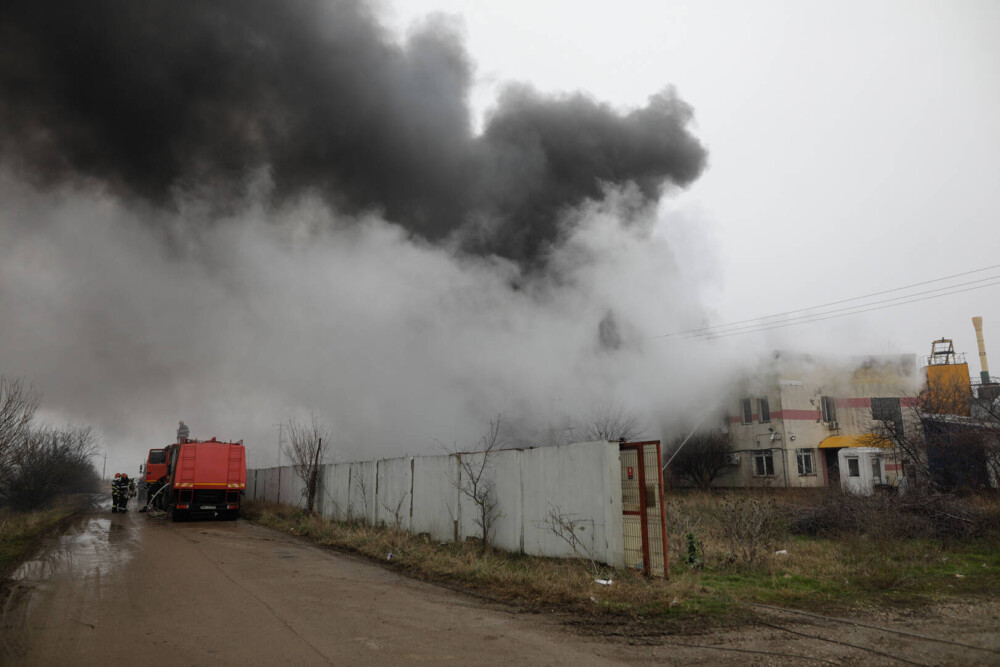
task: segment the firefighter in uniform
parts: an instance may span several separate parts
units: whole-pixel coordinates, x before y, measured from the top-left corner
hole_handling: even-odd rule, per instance
[[[118,499],[118,512],[127,512],[128,504],[129,500],[135,492],[134,482],[130,479],[126,473],[122,473],[120,479],[118,480],[120,485]]]
[[[121,478],[121,473],[116,473],[115,478],[112,484],[112,512],[115,513],[119,512],[120,497],[122,489]]]

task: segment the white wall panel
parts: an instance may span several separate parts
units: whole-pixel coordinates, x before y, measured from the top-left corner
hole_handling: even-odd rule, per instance
[[[458,507],[458,492],[455,485],[457,481],[457,463],[452,456],[418,457],[414,459],[412,530],[415,533],[428,533],[433,539],[452,541],[455,533],[455,522],[459,520]]]
[[[410,512],[412,485],[412,477],[411,472],[413,459],[409,457],[402,458],[385,459],[377,462],[377,502],[375,510],[375,522],[392,527],[398,527],[403,530],[410,530]]]
[[[547,522],[552,509],[575,522],[585,551],[600,561],[619,566],[624,562],[621,475],[617,443],[599,442],[523,450],[503,450],[492,456],[485,477],[493,479],[500,518],[495,523],[493,542],[498,548],[537,555],[568,557],[576,556],[571,546],[553,532]],[[401,527],[443,541],[480,536],[475,502],[459,493],[460,463],[456,455],[432,456],[322,465],[317,509],[327,518],[393,525],[398,508]],[[259,502],[281,502],[303,506],[302,483],[289,466],[248,471],[248,486],[252,477],[254,497]],[[482,461],[482,455],[466,455],[473,464]]]

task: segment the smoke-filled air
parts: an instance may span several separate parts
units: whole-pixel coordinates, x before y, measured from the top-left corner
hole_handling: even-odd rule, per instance
[[[509,82],[479,126],[468,104],[475,71],[459,28],[446,18],[431,17],[401,37],[382,27],[375,7],[351,0],[284,2],[253,1],[31,2],[5,1],[0,33],[0,369],[41,389],[48,418],[93,424],[119,466],[138,467],[147,448],[169,443],[180,418],[199,436],[246,440],[251,466],[274,465],[279,423],[313,413],[331,427],[338,459],[425,453],[473,440],[498,413],[523,445],[557,441],[593,408],[618,404],[643,416],[649,436],[658,437],[662,421],[690,409],[694,380],[709,388],[713,371],[694,341],[666,341],[655,336],[704,323],[699,293],[708,271],[684,273],[685,238],[704,248],[697,225],[678,233],[661,203],[703,173],[708,154],[692,131],[693,111],[665,82],[641,108],[617,109],[582,92],[548,92]]]

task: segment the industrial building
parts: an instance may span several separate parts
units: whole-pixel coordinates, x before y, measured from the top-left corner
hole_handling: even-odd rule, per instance
[[[914,404],[919,387],[915,355],[872,356],[845,361],[779,353],[773,356],[761,373],[740,383],[738,391],[728,400],[725,420],[732,451],[730,463],[713,483],[717,486],[759,486],[816,487],[840,485],[841,476],[858,476],[860,463],[849,458],[847,471],[842,469],[839,453],[846,448],[870,448],[874,443],[872,433],[875,420],[903,421],[904,409]],[[889,451],[875,458],[877,484],[894,484],[902,462]],[[869,459],[866,470],[873,469]]]
[[[981,368],[978,378],[971,378],[965,355],[955,352],[951,339],[935,340],[925,368],[925,390],[922,397],[920,421],[930,481],[934,486],[944,489],[969,488],[998,488],[1000,480],[1000,381],[990,376],[980,317],[972,319],[976,330]]]
[[[918,371],[916,355],[884,355],[844,360],[775,353],[756,374],[744,379],[727,401],[724,419],[731,451],[728,463],[713,482],[713,486],[841,487],[856,493],[869,493],[879,487],[904,487],[926,473],[932,483],[941,488],[997,487],[1000,476],[1000,382],[989,375],[981,318],[974,318],[982,370],[977,378],[972,378],[964,355],[956,352],[951,339],[934,340]]]

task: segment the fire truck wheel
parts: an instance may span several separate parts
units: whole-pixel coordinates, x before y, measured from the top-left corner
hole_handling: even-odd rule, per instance
[[[220,514],[220,519],[228,521],[234,521],[239,518],[239,510],[229,510]]]
[[[188,512],[184,510],[178,510],[172,506],[171,506],[168,513],[172,522],[183,522],[187,520],[188,516]]]

